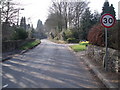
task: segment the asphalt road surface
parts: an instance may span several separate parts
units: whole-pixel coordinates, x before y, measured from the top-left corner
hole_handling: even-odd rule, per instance
[[[72,52],[68,49],[68,45],[62,44],[56,44],[47,40],[42,40],[42,43],[36,47],[34,49],[30,50],[22,55],[18,55],[16,54],[13,58],[9,60],[4,62],[3,65],[2,70],[3,68],[3,75],[2,80],[3,78],[3,86],[5,86],[7,88],[97,88],[104,87],[104,85],[97,79],[93,73],[91,73],[89,68],[85,65],[84,61],[79,59],[75,56],[73,52]]]

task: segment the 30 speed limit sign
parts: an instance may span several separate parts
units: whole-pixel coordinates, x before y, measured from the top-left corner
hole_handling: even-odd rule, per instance
[[[105,14],[101,17],[101,21],[102,25],[106,28],[109,28],[113,26],[115,23],[115,18],[110,14]]]

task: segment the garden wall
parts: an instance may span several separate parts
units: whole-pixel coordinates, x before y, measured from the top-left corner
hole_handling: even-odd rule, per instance
[[[108,70],[114,72],[120,72],[120,58],[117,57],[120,57],[120,54],[117,53],[119,53],[118,50],[113,50],[115,49],[108,48]],[[97,62],[102,65],[103,63],[104,58],[105,54],[105,47],[93,46],[95,45],[89,45],[87,48],[87,55],[92,58]]]
[[[36,40],[34,39],[28,39],[24,40],[18,40],[4,41],[2,43],[2,52],[7,52],[12,51],[19,48],[20,47],[24,44],[28,42],[31,42]]]

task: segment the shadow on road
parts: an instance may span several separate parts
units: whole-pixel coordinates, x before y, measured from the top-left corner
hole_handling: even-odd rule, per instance
[[[43,42],[43,43],[32,50],[22,55],[17,55],[15,56],[10,60],[3,63],[3,85],[8,84],[8,88],[31,88],[93,88],[101,86],[101,84],[97,82],[97,81],[94,76],[93,77],[89,71],[89,68],[86,66],[82,60],[81,61],[77,59],[73,53],[69,51],[65,45],[61,45],[47,42],[48,43]]]

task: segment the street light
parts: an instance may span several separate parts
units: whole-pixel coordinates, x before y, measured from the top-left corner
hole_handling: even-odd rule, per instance
[[[16,9],[18,10],[18,16],[17,25],[18,27],[19,19],[19,12],[20,10],[24,10],[24,8],[20,8]]]

